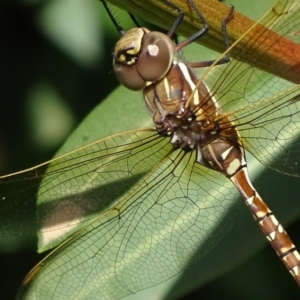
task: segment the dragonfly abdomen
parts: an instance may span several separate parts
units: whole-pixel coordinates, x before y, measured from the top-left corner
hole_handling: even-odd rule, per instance
[[[233,175],[230,179],[238,189],[245,200],[245,202],[258,225],[265,236],[277,254],[299,285],[300,283],[300,256],[295,246],[287,233],[263,200],[262,199],[252,185],[249,179],[246,166],[237,173]]]

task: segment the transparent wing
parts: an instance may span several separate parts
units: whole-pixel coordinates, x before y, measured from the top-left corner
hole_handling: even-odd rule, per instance
[[[39,191],[38,213],[41,229],[40,238],[45,247],[61,239],[66,239],[66,233],[76,232],[68,241],[62,244],[44,261],[37,268],[38,272],[26,288],[25,299],[73,299],[116,299],[157,284],[173,276],[183,269],[194,252],[201,245],[203,255],[217,243],[230,227],[232,223],[226,214],[232,215],[236,211],[235,200],[238,193],[231,183],[223,176],[196,163],[194,152],[186,153],[180,150],[174,150],[168,138],[162,138],[152,131],[145,130],[117,135],[104,139],[99,142],[56,160],[50,165]],[[218,226],[226,216],[226,225]]]
[[[212,93],[222,108],[228,113],[239,130],[243,146],[263,163],[283,173],[294,175],[300,175],[300,164],[296,163],[300,160],[300,144],[299,140],[300,126],[300,101],[300,86],[269,74],[256,68],[261,65],[277,64],[270,56],[270,52],[276,52],[281,43],[285,42],[285,38],[292,39],[296,42],[300,43],[299,35],[295,34],[295,30],[300,29],[300,1],[278,1],[277,4],[261,22],[262,26],[257,26],[247,34],[248,43],[239,49],[239,57],[253,56],[253,66],[245,65],[240,61],[232,60],[229,64],[213,68],[204,79],[205,83],[210,87]],[[295,64],[291,66],[287,64],[285,69],[280,70],[284,73],[294,71],[300,79],[299,57],[295,55]],[[270,40],[267,27],[280,34]],[[258,44],[266,51],[254,55]]]

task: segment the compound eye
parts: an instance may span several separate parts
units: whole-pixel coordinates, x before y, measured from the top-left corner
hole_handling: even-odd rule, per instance
[[[114,59],[113,65],[115,74],[118,80],[122,85],[131,90],[137,91],[138,90],[142,90],[146,86],[146,82],[141,76],[138,72],[136,68],[135,63],[131,65],[122,64],[118,62],[118,61]]]
[[[148,32],[143,38],[142,43],[141,52],[137,61],[136,62],[136,68],[140,75],[146,81],[154,82],[159,80],[165,76],[169,70],[172,64],[173,58],[173,54],[175,50],[174,44],[170,38],[166,35],[160,32]]]
[[[113,64],[116,76],[122,85],[132,90],[142,90],[147,84],[147,82],[154,82],[164,77],[171,67],[173,58],[173,54],[175,47],[171,39],[163,33],[157,32],[144,32],[143,38],[140,35],[140,48],[136,45],[129,50],[129,48],[123,48],[123,52],[126,52],[127,58],[126,60],[124,56],[115,56]],[[139,52],[135,51],[139,49]],[[123,57],[123,59],[118,59]]]

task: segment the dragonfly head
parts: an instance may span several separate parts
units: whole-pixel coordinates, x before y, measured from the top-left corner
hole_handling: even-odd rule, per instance
[[[164,77],[169,70],[172,64],[175,47],[171,39],[166,35],[160,32],[151,32],[145,28],[134,28],[125,33],[125,34],[118,42],[115,47],[113,63],[115,73],[120,83],[129,89],[134,90],[141,90],[150,82],[154,82]]]

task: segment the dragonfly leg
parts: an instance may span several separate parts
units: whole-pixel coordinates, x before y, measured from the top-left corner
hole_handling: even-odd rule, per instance
[[[171,3],[167,0],[162,0],[165,4],[176,11],[178,15],[174,23],[169,31],[167,35],[171,38],[175,39],[176,44],[175,51],[179,51],[207,33],[209,29],[209,25],[208,25],[206,20],[201,12],[192,0],[188,0],[189,4],[194,10],[202,22],[203,26],[199,31],[192,35],[188,38],[178,43],[177,36],[175,32],[184,18],[184,13],[178,7]],[[225,50],[229,49],[229,40],[226,27],[227,22],[229,21],[234,11],[234,6],[230,6],[230,10],[227,16],[223,19],[221,27],[222,36],[223,36],[225,44]],[[191,68],[208,67],[215,63],[215,60],[208,60],[210,61],[190,62],[185,63]],[[228,63],[230,60],[228,52],[222,59],[218,60],[217,65]]]
[[[227,23],[230,19],[234,11],[234,6],[230,6],[230,10],[227,16],[223,19],[221,27],[222,36],[223,36],[225,44],[225,50],[229,49],[230,45],[229,43],[229,39],[226,26]],[[190,67],[193,68],[208,67],[215,63],[215,60],[210,60],[208,61],[193,62],[189,62],[185,63]],[[227,63],[230,61],[229,53],[227,53],[224,57],[217,61],[216,65],[219,65]],[[199,10],[192,1],[189,1],[190,3],[193,7],[195,11],[199,11]]]
[[[189,0],[189,3],[193,8],[201,20],[203,24],[203,27],[197,32],[188,38],[184,40],[176,45],[176,51],[180,50],[186,46],[192,43],[199,38],[208,32],[209,28],[209,27],[206,20],[199,10],[191,0]],[[164,4],[172,9],[174,9],[178,14],[178,15],[174,23],[171,28],[167,34],[170,38],[173,38],[177,29],[182,21],[184,17],[184,14],[182,10],[167,0],[161,0]]]

